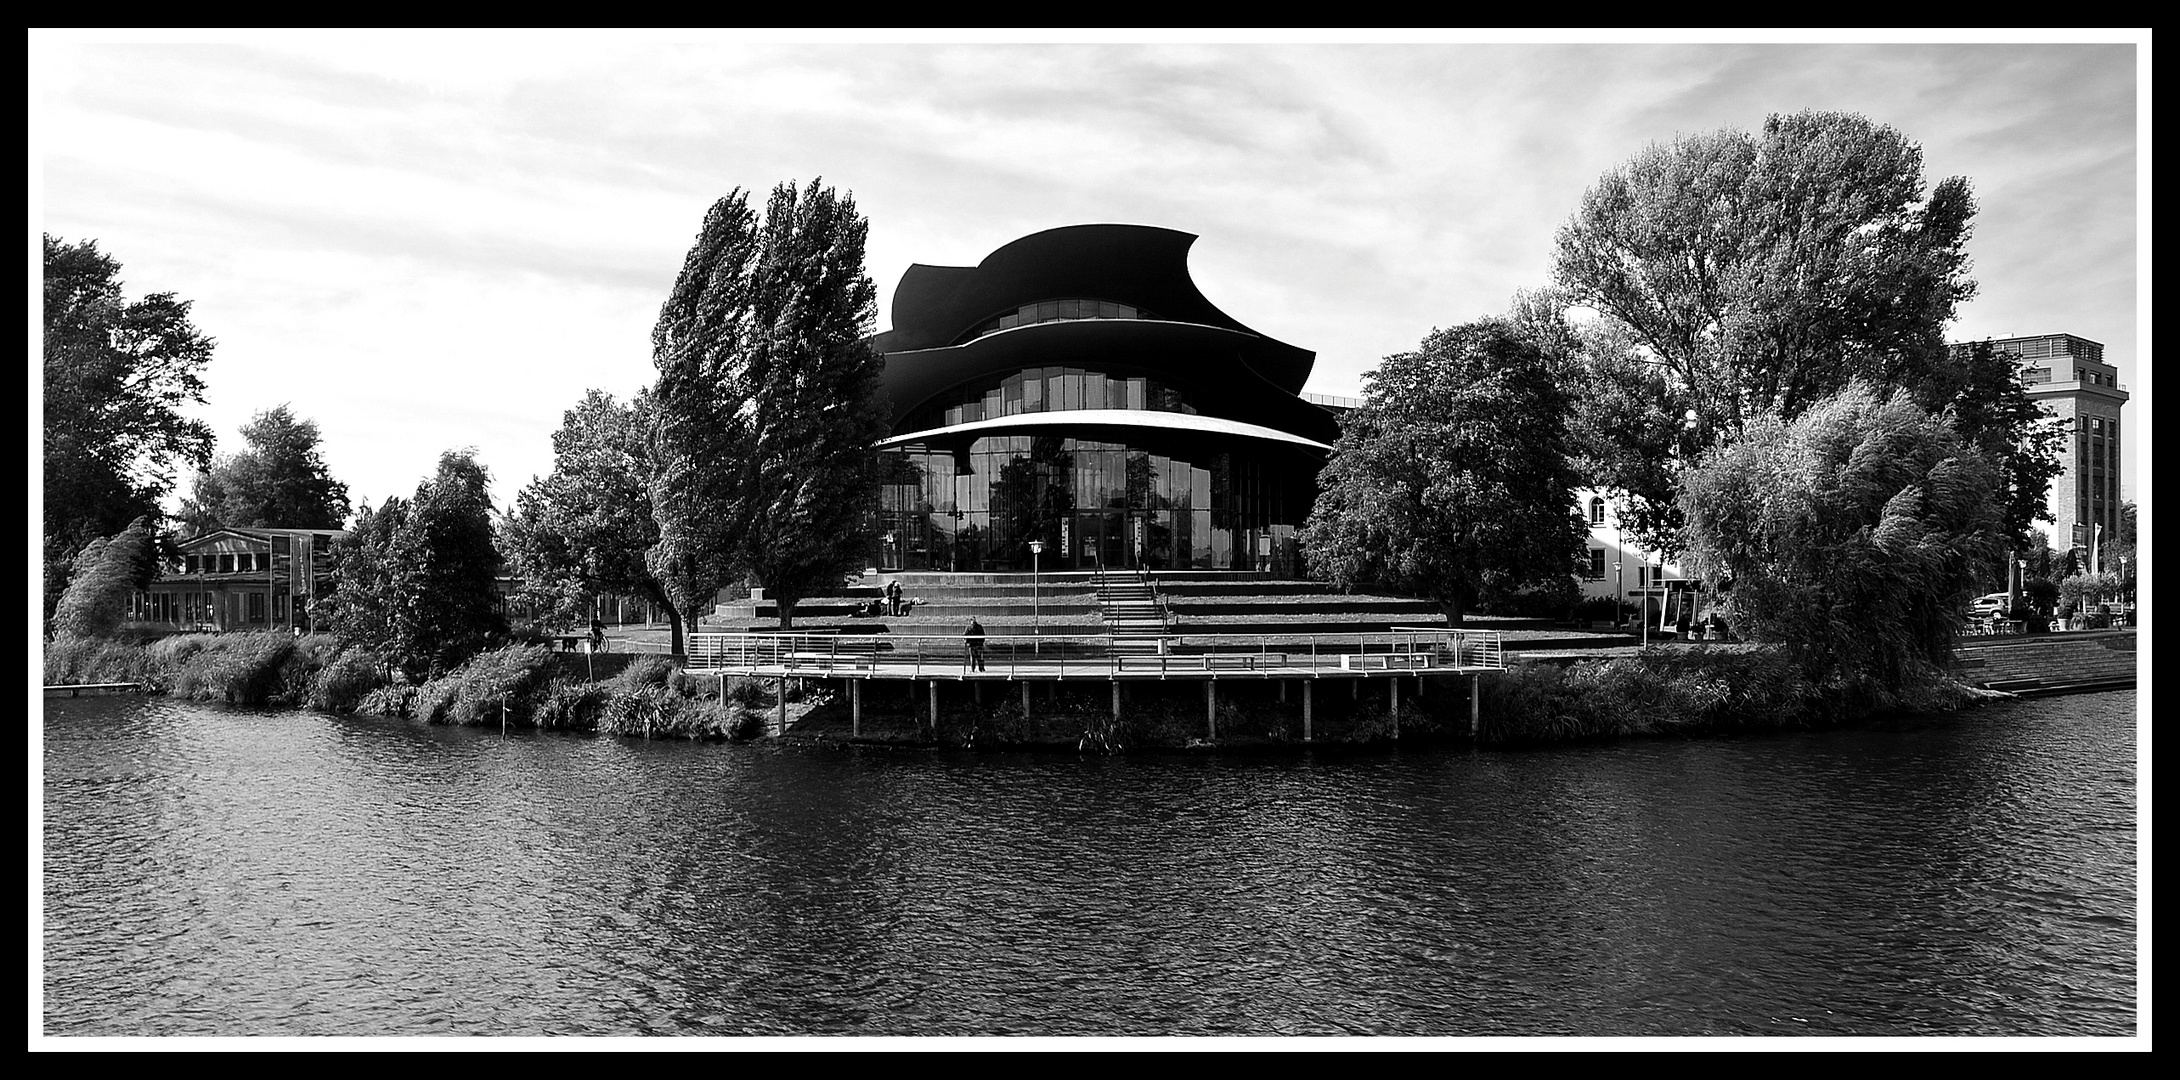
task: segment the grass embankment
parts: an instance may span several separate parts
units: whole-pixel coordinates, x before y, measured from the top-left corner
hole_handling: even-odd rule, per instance
[[[335,639],[267,633],[168,636],[144,645],[100,638],[47,642],[43,661],[46,684],[134,682],[157,694],[259,707],[282,707],[409,718],[436,724],[497,725],[504,719],[510,726],[657,737],[732,738],[756,735],[778,702],[772,690],[758,681],[727,679],[723,702],[718,679],[689,680],[665,657],[637,657],[612,677],[596,681],[563,673],[567,664],[546,646],[513,645],[482,654],[452,673],[417,684],[390,677],[378,659],[358,649],[343,649]]]
[[[243,633],[168,637],[145,645],[82,639],[47,643],[44,676],[47,683],[137,682],[156,693],[233,704],[392,716],[450,725],[496,725],[661,738],[751,738],[763,733],[780,706],[774,681],[691,679],[662,656],[642,656],[608,679],[575,677],[547,647],[515,645],[483,654],[453,673],[418,684],[391,679],[376,658],[327,638]],[[1564,666],[1530,662],[1484,678],[1475,745],[1511,746],[1630,736],[1691,735],[1828,726],[1890,711],[1925,712],[1955,708],[1978,695],[1959,684],[1937,677],[1903,694],[1812,686],[1788,659],[1767,648],[1674,646]],[[937,725],[930,721],[928,687],[920,682],[867,682],[860,725],[852,724],[844,684],[790,681],[785,692],[800,714],[792,729],[798,736],[866,741],[994,748],[1066,747],[1109,751],[1215,745],[1224,748],[1299,746],[1303,735],[1301,689],[1291,682],[1228,679],[1218,682],[1215,736],[1200,681],[1127,683],[1116,722],[1109,684],[1033,684],[1026,713],[1019,683],[942,684]],[[1397,718],[1383,680],[1320,680],[1314,684],[1310,736],[1313,745],[1470,743],[1467,680],[1439,675],[1419,697],[1414,680],[1402,678]]]

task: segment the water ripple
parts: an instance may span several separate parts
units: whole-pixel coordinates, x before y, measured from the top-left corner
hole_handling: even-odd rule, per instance
[[[2022,703],[1891,729],[1490,754],[1405,753],[1376,758],[1102,758],[691,745],[437,729],[387,721],[227,709],[147,698],[48,702],[44,719],[44,1032],[57,1035],[929,1035],[2127,1035],[2136,1029],[2134,697],[2129,693]]]

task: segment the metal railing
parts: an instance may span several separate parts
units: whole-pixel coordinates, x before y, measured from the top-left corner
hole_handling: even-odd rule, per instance
[[[1405,628],[1384,632],[1277,635],[1174,634],[1116,640],[1109,635],[986,635],[981,665],[964,638],[947,635],[850,634],[801,632],[695,633],[688,634],[685,667],[692,671],[759,676],[802,675],[896,678],[1170,678],[1371,676],[1504,670],[1503,639],[1497,631]]]

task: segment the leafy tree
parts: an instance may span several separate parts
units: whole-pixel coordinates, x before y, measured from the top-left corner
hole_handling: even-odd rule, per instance
[[[69,245],[48,234],[43,237],[43,519],[46,614],[51,614],[66,580],[70,554],[92,539],[120,532],[139,516],[158,520],[160,499],[171,489],[177,465],[201,467],[209,460],[213,434],[203,422],[183,418],[181,409],[204,401],[201,369],[211,360],[213,343],[189,322],[189,303],[159,292],[130,303],[123,298],[119,264],[89,241]]]
[[[1416,352],[1393,355],[1365,377],[1365,403],[1343,419],[1341,436],[1319,480],[1320,495],[1300,538],[1310,572],[1348,589],[1374,584],[1430,597],[1458,624],[1467,608],[1487,594],[1510,595],[1526,587],[1562,584],[1587,535],[1587,524],[1572,508],[1578,479],[1568,460],[1566,389],[1549,359],[1528,334],[1506,320],[1487,320],[1431,333]]]
[[[2029,397],[2017,356],[1995,351],[1987,341],[1950,349],[1915,388],[1917,400],[1926,408],[1944,413],[1957,432],[2000,470],[2001,484],[1995,489],[2010,549],[2024,553],[2035,549],[2034,522],[2052,520],[2046,501],[2050,483],[2060,473],[2070,434],[2067,427]]]
[[[1997,472],[1940,417],[1917,407],[1907,394],[1859,382],[1791,421],[1761,415],[1750,422],[1739,442],[1710,452],[1680,480],[1692,566],[1710,582],[1729,583],[1736,622],[1753,639],[1784,643],[1816,683],[1852,702],[1882,705],[1903,690],[1930,680],[1947,664],[1981,563],[2003,548],[2003,525],[1991,496]]]
[[[661,535],[648,564],[680,610],[695,610],[728,582],[746,574],[777,602],[783,629],[791,627],[793,606],[803,597],[833,586],[860,564],[870,547],[879,466],[875,443],[884,433],[879,381],[883,361],[866,340],[876,315],[876,290],[863,268],[867,225],[851,199],[814,181],[800,192],[790,183],[774,188],[760,225],[739,189],[713,205],[654,328],[656,470],[650,491]]]
[[[1576,433],[1595,483],[1622,492],[1622,517],[1641,541],[1671,552],[1678,548],[1679,511],[1671,504],[1672,463],[1733,439],[1754,416],[1792,417],[1856,379],[1917,388],[1926,407],[1939,408],[1968,387],[1995,389],[1980,373],[1965,382],[1948,362],[1942,335],[1958,304],[1974,294],[1964,250],[1975,208],[1967,180],[1951,177],[1926,190],[1919,148],[1895,130],[1850,113],[1804,112],[1770,116],[1758,134],[1727,130],[1652,145],[1599,180],[1558,234],[1554,276],[1569,301],[1600,310],[1625,339],[1597,336],[1585,351]],[[1991,420],[2009,421],[2013,402],[1993,400]],[[2035,471],[2024,461],[2017,479],[2029,485]]]
[[[555,623],[566,627],[579,617],[583,603],[599,592],[634,593],[662,606],[669,614],[674,652],[684,651],[682,614],[645,559],[661,535],[652,511],[651,398],[645,393],[623,407],[602,391],[591,390],[577,407],[566,412],[553,441],[556,462],[551,476],[534,480],[519,495],[503,537],[511,561],[525,581],[525,598],[546,611]]]
[[[421,483],[412,500],[390,499],[375,512],[366,507],[337,556],[333,627],[345,642],[372,649],[414,680],[455,668],[506,632],[496,582],[501,559],[494,541],[487,473],[468,450],[443,453],[435,476]]]
[[[1807,112],[1769,117],[1758,135],[1728,130],[1651,146],[1600,180],[1559,234],[1554,276],[1571,295],[1626,324],[1698,401],[1703,418],[1733,431],[1759,413],[1789,418],[1857,377],[1895,386],[1911,382],[1944,352],[1943,327],[1974,289],[1964,249],[1975,207],[1966,179],[1950,178],[1925,191],[1920,149],[1895,130],[1850,113]]]
[[[156,573],[156,543],[149,518],[138,518],[114,537],[94,539],[79,552],[72,564],[69,583],[58,603],[52,620],[55,638],[112,636],[123,620],[130,595],[149,586]]]
[[[209,469],[197,473],[191,496],[184,499],[179,516],[186,526],[199,533],[223,526],[325,529],[339,529],[348,517],[349,507],[346,485],[332,479],[319,451],[321,434],[316,422],[295,417],[287,404],[257,413],[240,431],[248,449],[217,458]]]
[[[417,639],[413,602],[424,595],[420,579],[422,557],[409,526],[409,503],[398,497],[389,497],[376,511],[366,504],[358,512],[351,531],[335,546],[330,621],[334,633],[343,641],[394,663]]]

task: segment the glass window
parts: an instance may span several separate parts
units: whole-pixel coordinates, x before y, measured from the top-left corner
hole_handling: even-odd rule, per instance
[[[1590,522],[1594,525],[1604,524],[1605,520],[1605,501],[1600,497],[1593,497],[1590,503]]]

